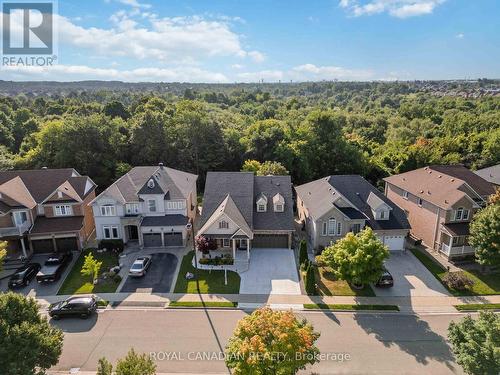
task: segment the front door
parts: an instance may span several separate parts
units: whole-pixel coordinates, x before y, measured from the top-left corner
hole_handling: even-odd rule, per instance
[[[247,239],[241,239],[239,240],[239,244],[238,248],[241,250],[246,250],[247,248]]]
[[[128,240],[138,240],[138,230],[137,226],[133,225],[129,225],[128,227],[127,225],[128,235]]]

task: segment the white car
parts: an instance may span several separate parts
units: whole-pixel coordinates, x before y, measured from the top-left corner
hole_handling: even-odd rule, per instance
[[[129,271],[129,276],[134,276],[138,277],[143,276],[145,275],[151,263],[151,257],[149,256],[141,256],[136,259],[132,265]]]

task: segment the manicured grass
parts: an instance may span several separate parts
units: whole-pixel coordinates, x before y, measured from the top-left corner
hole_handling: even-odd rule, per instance
[[[304,309],[311,309],[334,310],[360,311],[366,310],[371,311],[399,311],[398,306],[394,305],[367,305],[345,304],[304,304]]]
[[[500,310],[500,303],[493,303],[491,304],[473,304],[455,305],[454,307],[459,311],[467,311],[488,310]]]
[[[106,300],[98,300],[97,302],[98,308],[106,308],[108,305],[110,303]]]
[[[326,267],[316,267],[316,282],[318,286],[318,295],[335,296],[376,296],[372,289],[369,285],[365,285],[363,289],[358,290],[351,287],[346,281],[342,280],[336,280],[331,271]]]
[[[415,249],[411,249],[412,252],[422,263],[448,290],[452,294],[456,296],[481,295],[491,295],[500,294],[500,272],[488,274],[482,274],[478,271],[460,271],[475,282],[470,290],[457,290],[449,287],[442,282],[448,271],[431,258],[420,251]]]
[[[218,270],[197,270],[196,273],[192,263],[194,252],[192,251],[183,257],[181,265],[174,290],[174,293],[186,293],[191,294],[195,293],[208,294],[216,293],[225,294],[238,294],[240,287],[240,276],[235,272],[231,271],[227,271],[227,285],[224,284],[224,271]],[[185,276],[187,272],[195,273],[196,277],[192,280],[186,280]]]
[[[91,293],[111,293],[115,292],[120,282],[116,282],[110,279],[104,280],[96,285],[93,285],[91,277],[82,275],[81,272],[85,256],[91,251],[87,250],[81,253],[67,277],[58,292],[58,295],[88,294]],[[94,257],[98,260],[103,262],[101,269],[101,273],[106,272],[111,268],[118,265],[118,257],[114,254],[110,252],[99,252],[92,250]]]
[[[169,307],[215,307],[232,308],[237,307],[238,303],[236,302],[191,302],[185,301],[187,302],[179,301],[174,301],[170,302]]]

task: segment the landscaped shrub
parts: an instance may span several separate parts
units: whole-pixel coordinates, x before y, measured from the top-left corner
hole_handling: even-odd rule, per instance
[[[449,272],[444,276],[443,281],[450,289],[461,290],[469,289],[474,285],[474,281],[461,272]]]
[[[124,248],[124,243],[122,239],[104,239],[99,242],[98,249],[106,249],[110,251],[113,251],[122,252]]]
[[[112,277],[113,281],[117,283],[120,283],[122,281],[122,277],[118,274],[114,274]]]
[[[300,242],[299,253],[299,263],[301,268],[304,269],[304,266],[308,259],[307,248],[307,244],[305,240],[303,240]]]
[[[306,271],[305,280],[305,285],[306,293],[309,295],[315,295],[316,293],[316,289],[315,270],[315,266],[310,262],[309,261],[308,266]]]
[[[206,265],[220,266],[221,265],[232,265],[234,262],[233,257],[229,255],[230,256],[225,255],[227,256],[217,256],[213,258],[203,258],[199,259],[199,264]]]

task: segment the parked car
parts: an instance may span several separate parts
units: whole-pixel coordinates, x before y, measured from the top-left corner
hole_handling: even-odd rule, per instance
[[[394,281],[392,276],[389,271],[385,268],[384,269],[383,273],[375,285],[377,287],[391,287],[394,285]]]
[[[88,318],[91,314],[96,312],[97,308],[97,300],[93,296],[89,297],[71,297],[63,301],[49,305],[49,316],[55,319],[58,319],[62,317],[77,316],[83,318]]]
[[[9,288],[21,287],[29,285],[31,281],[37,274],[41,267],[40,263],[29,263],[17,269],[14,274],[10,278],[8,284]]]
[[[44,265],[35,277],[38,282],[52,282],[58,280],[67,266],[71,261],[73,256],[71,252],[66,252],[68,253],[53,254],[45,261]]]
[[[146,274],[147,270],[151,264],[151,257],[149,256],[141,256],[136,259],[132,265],[129,271],[129,275],[138,277],[143,276]]]

